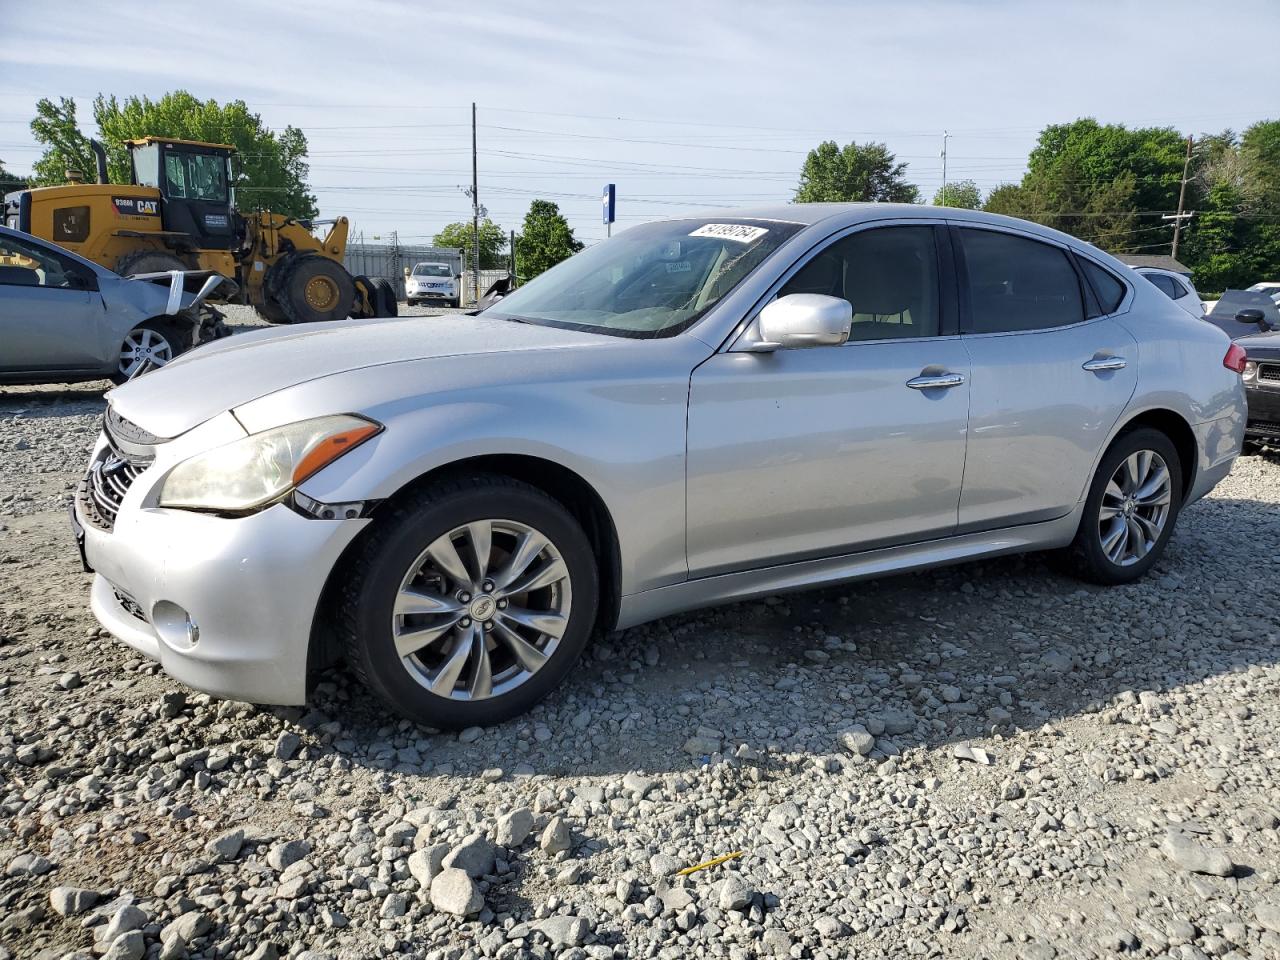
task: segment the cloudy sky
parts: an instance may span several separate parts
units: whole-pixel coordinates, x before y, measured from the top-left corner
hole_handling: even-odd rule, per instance
[[[39,154],[27,126],[38,97],[75,96],[85,119],[95,93],[157,96],[182,87],[202,98],[243,99],[272,127],[301,126],[310,140],[311,181],[324,216],[349,215],[357,233],[425,242],[444,223],[469,217],[469,202],[458,189],[470,181],[470,103],[478,103],[481,201],[504,228],[517,227],[532,198],[556,200],[582,240],[602,239],[599,196],[604,182],[618,184],[619,227],[703,207],[790,199],[806,151],[822,139],[885,141],[909,166],[909,176],[930,197],[942,181],[942,131],[949,131],[948,178],[974,178],[984,189],[1018,178],[1040,127],[1086,115],[1115,123],[1169,125],[1187,133],[1235,128],[1280,112],[1280,91],[1272,56],[1228,56],[1241,36],[1280,37],[1280,3],[1270,0],[1128,2],[1124,0],[959,0],[851,2],[727,0],[649,0],[627,3],[414,3],[385,0],[181,4],[79,0],[70,11],[51,17],[40,4],[8,4],[0,56],[0,156],[11,171],[24,172]]]

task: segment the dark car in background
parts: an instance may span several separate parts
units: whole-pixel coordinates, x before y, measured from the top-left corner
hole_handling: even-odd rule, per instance
[[[1247,361],[1243,377],[1248,403],[1248,416],[1246,428],[1246,447],[1262,444],[1280,445],[1280,307],[1267,292],[1250,290],[1227,290],[1205,319],[1221,328],[1246,351]]]

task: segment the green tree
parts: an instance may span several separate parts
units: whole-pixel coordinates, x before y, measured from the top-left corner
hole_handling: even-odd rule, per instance
[[[26,185],[26,181],[6,169],[2,160],[0,160],[0,196],[6,193],[23,189]]]
[[[480,269],[497,269],[505,266],[504,253],[507,242],[507,235],[500,226],[486,218],[480,221]],[[448,224],[435,235],[433,242],[436,247],[465,248],[466,252],[465,262],[468,270],[474,265],[474,237],[473,226],[470,221],[462,221]]]
[[[918,188],[905,180],[906,163],[896,163],[896,158],[883,143],[849,144],[841,148],[833,141],[827,141],[810,151],[804,163],[794,202],[829,202],[874,201],[914,203],[920,198]]]
[[[934,205],[966,209],[977,209],[981,207],[981,196],[977,184],[972,180],[962,180],[942,186],[936,193],[932,201]]]
[[[533,200],[526,215],[521,232],[516,236],[516,264],[518,279],[524,283],[583,249],[583,244],[574,237],[572,230],[555,203],[542,200]]]
[[[307,140],[300,129],[290,126],[278,134],[263,125],[260,116],[249,111],[243,100],[220,104],[214,100],[202,101],[180,89],[153,101],[146,97],[96,97],[93,106],[94,120],[107,153],[109,176],[112,182],[129,182],[130,172],[125,141],[150,135],[231,144],[238,150],[233,165],[238,204],[243,209],[262,209],[304,218],[317,215],[316,199],[308,187]],[[40,100],[31,127],[35,139],[46,147],[43,155],[33,165],[33,184],[64,183],[66,169],[76,169],[91,177],[96,169],[89,141],[77,124],[75,101],[62,97],[57,103],[47,99]]]

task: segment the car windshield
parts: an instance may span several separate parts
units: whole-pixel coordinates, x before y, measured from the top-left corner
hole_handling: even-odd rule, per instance
[[[441,277],[449,277],[451,276],[448,266],[440,264],[419,263],[413,269],[413,276]]]
[[[692,220],[669,221],[636,226],[611,239],[580,252],[499,301],[482,315],[629,337],[666,337],[686,328],[735,287],[784,242],[802,228],[802,224],[777,221],[734,219],[718,221]]]

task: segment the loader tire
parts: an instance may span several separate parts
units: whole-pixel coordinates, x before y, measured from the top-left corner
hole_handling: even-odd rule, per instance
[[[398,317],[398,304],[395,289],[391,282],[385,278],[377,277],[370,280],[377,294],[378,304],[378,317]]]
[[[255,306],[255,312],[267,322],[273,324],[289,324],[291,320],[279,303],[273,300],[267,300]]]
[[[352,278],[343,266],[328,258],[316,255],[306,255],[295,258],[283,271],[276,287],[280,306],[291,323],[304,323],[347,319],[350,315],[355,297],[355,287]]]
[[[186,270],[190,268],[175,255],[164,251],[140,250],[121,256],[117,261],[115,272],[126,277],[142,274],[166,272],[173,270]]]

